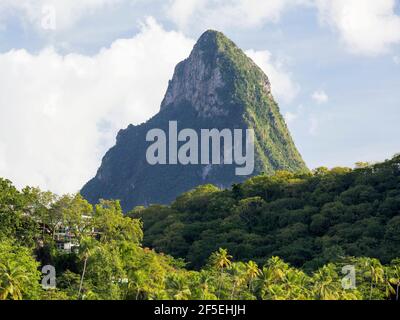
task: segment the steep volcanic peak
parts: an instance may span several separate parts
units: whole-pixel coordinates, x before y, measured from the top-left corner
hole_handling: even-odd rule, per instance
[[[172,79],[169,83],[168,89],[161,105],[161,110],[172,105],[181,105],[185,103],[192,106],[203,116],[210,116],[227,115],[228,111],[225,96],[224,98],[223,93],[231,93],[235,91],[235,76],[240,73],[240,68],[251,70],[259,78],[260,84],[268,95],[271,93],[271,87],[268,78],[256,64],[233,42],[220,32],[212,30],[207,30],[199,39],[195,45],[189,57],[177,65]]]
[[[143,124],[129,127],[118,134],[116,145],[107,152],[95,177],[88,182],[81,191],[82,195],[92,203],[97,203],[99,199],[120,199],[124,210],[129,210],[138,205],[167,204],[174,200],[179,194],[204,184],[213,184],[222,188],[226,188],[247,178],[262,173],[271,174],[278,170],[286,170],[294,172],[308,170],[295,146],[278,106],[271,94],[270,82],[264,72],[231,41],[220,32],[207,31],[199,39],[188,58],[177,65],[162,104],[160,112]],[[203,130],[225,131],[250,130],[254,133],[254,171],[248,176],[236,175],[237,164],[223,161],[205,162],[197,161],[202,152],[210,160],[212,147],[204,152],[202,147],[190,151],[190,155],[197,159],[187,164],[178,163],[148,162],[147,152],[154,142],[147,139],[149,132],[165,132],[165,142],[177,141],[176,134],[171,134],[171,122],[176,124],[177,130],[190,129],[200,138]],[[220,159],[225,159],[225,137],[215,143],[217,150],[219,142]],[[168,156],[175,154],[177,149],[167,147]],[[178,147],[182,147],[185,142],[180,139]]]

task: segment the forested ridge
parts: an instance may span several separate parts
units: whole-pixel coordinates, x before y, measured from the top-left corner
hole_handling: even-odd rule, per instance
[[[356,169],[344,168],[319,168],[310,173],[302,173],[298,174],[281,171],[272,176],[262,175],[252,178],[241,184],[237,184],[228,190],[221,190],[211,185],[202,186],[181,196],[170,206],[137,207],[129,214],[133,217],[140,218],[144,224],[144,245],[177,257],[185,258],[191,267],[198,268],[205,263],[209,255],[220,247],[227,248],[231,254],[240,260],[253,260],[261,264],[270,256],[278,256],[297,267],[310,271],[344,256],[364,256],[378,258],[386,264],[400,255],[400,155],[386,162],[370,165],[366,163],[358,163]]]
[[[59,196],[30,187],[18,191],[9,180],[0,179],[0,299],[277,299],[398,299],[400,282],[399,236],[400,232],[400,156],[380,164],[359,164],[357,169],[336,168],[331,170],[320,168],[311,173],[298,174],[279,172],[272,176],[263,175],[252,178],[227,190],[220,190],[210,185],[202,186],[181,196],[170,206],[138,207],[125,216],[118,201],[102,201],[93,207],[80,194]],[[56,269],[56,287],[44,289],[42,267],[51,265]],[[74,244],[71,250],[60,249],[59,244]],[[354,280],[347,271],[349,266],[354,269]]]

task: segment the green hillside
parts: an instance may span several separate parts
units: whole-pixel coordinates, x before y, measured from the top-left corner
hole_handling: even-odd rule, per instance
[[[284,171],[279,172],[272,176],[262,175],[252,178],[241,184],[235,184],[231,190],[221,190],[211,185],[201,186],[181,196],[170,206],[151,206],[147,208],[138,207],[129,214],[144,221],[144,245],[186,260],[191,267],[199,268],[205,264],[208,256],[220,247],[227,248],[231,254],[240,260],[254,260],[260,264],[272,256],[278,256],[295,266],[308,270],[313,270],[329,262],[335,261],[344,256],[365,256],[377,258],[386,263],[399,256],[400,250],[400,155],[389,161],[373,165],[359,164],[359,168],[352,170],[348,168],[335,168],[331,170],[320,168],[309,174],[296,174]]]
[[[142,221],[124,215],[118,201],[102,201],[94,207],[79,195],[59,196],[30,187],[18,192],[9,180],[0,179],[0,300],[147,300],[162,299],[185,300],[249,299],[348,300],[395,300],[400,288],[400,259],[384,265],[377,259],[362,257],[337,257],[338,247],[333,248],[329,256],[325,253],[318,259],[316,251],[312,266],[326,260],[326,264],[313,271],[294,267],[277,257],[270,256],[254,261],[240,261],[237,256],[244,256],[239,250],[232,250],[239,254],[233,256],[225,249],[220,248],[204,259],[204,266],[196,271],[188,269],[183,260],[143,247]],[[156,245],[154,219],[159,218],[161,224],[171,225],[165,231],[160,233],[158,245],[179,243],[183,250],[187,244],[178,240],[189,235],[183,222],[174,223],[178,212],[186,211],[184,222],[194,227],[196,222],[210,216],[209,231],[200,233],[215,242],[227,236],[230,226],[237,224],[237,228],[230,233],[231,237],[225,244],[230,245],[243,237],[249,239],[269,226],[262,227],[256,216],[265,214],[272,218],[270,227],[281,240],[288,242],[289,258],[293,259],[295,244],[289,241],[290,237],[298,238],[297,252],[300,258],[304,251],[300,240],[298,231],[304,229],[307,223],[304,217],[311,218],[309,237],[315,244],[334,241],[345,250],[351,249],[348,237],[354,237],[355,248],[362,254],[366,245],[376,242],[381,250],[375,251],[387,260],[398,254],[399,237],[398,200],[399,158],[384,164],[352,172],[337,169],[331,172],[321,170],[313,177],[279,173],[273,178],[260,176],[235,187],[233,191],[219,191],[210,185],[184,195],[173,204],[174,209],[166,207],[153,207],[146,210],[136,208],[135,215],[152,215],[153,229],[147,228]],[[282,193],[296,197],[303,193],[315,198],[312,203],[323,207],[340,189],[347,190],[340,193],[340,200],[350,207],[352,203],[373,203],[371,211],[357,210],[342,215],[337,211],[323,210],[318,214],[307,214],[282,203],[288,203],[288,199],[278,202]],[[45,273],[40,273],[44,266],[55,268],[55,287],[50,287]],[[275,206],[264,212],[263,196],[274,200]],[[354,222],[354,234],[348,226],[341,228],[339,223],[343,219]],[[332,223],[323,223],[320,216],[330,216]],[[238,243],[242,251],[255,249]],[[199,230],[192,228],[190,232],[195,239]],[[353,268],[355,277],[343,271]],[[217,212],[226,214],[225,218],[217,218]],[[340,233],[335,236],[328,231],[332,229]],[[74,244],[72,249],[61,245]],[[189,210],[193,220],[189,223]],[[280,251],[285,254],[283,243]],[[145,225],[150,221],[144,217]],[[248,251],[255,256],[256,251]],[[378,227],[376,221],[382,222]]]

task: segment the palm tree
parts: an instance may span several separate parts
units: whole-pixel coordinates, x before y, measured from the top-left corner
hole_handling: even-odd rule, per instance
[[[234,298],[236,289],[244,282],[244,280],[242,276],[242,269],[243,263],[235,263],[231,265],[230,270],[232,272],[233,280],[233,285],[230,299],[233,300]]]
[[[269,298],[274,299],[282,299],[286,294],[282,286],[286,281],[286,275],[288,268],[289,268],[287,264],[283,262],[279,257],[273,257],[268,260],[266,264],[263,268],[258,279],[258,289],[263,300]]]
[[[283,281],[286,275],[286,272],[288,268],[288,265],[278,257],[273,257],[268,260],[267,266],[271,273],[272,278],[275,280]]]
[[[218,298],[220,298],[223,274],[224,270],[225,269],[229,268],[231,266],[232,262],[231,263],[232,256],[227,253],[229,252],[225,249],[220,248],[217,252],[213,253],[211,257],[211,261],[213,266],[220,270],[220,280],[218,286]]]
[[[147,273],[143,270],[138,270],[131,273],[130,272],[129,279],[130,279],[128,285],[128,292],[132,291],[135,292],[135,300],[139,300],[140,294],[144,294],[146,291],[146,281],[149,281]]]
[[[209,282],[212,278],[209,273],[203,270],[201,270],[199,276],[199,281],[200,285],[199,285],[201,292],[201,299],[204,300],[208,299],[212,296],[211,295],[209,291]]]
[[[317,299],[326,300],[334,300],[338,299],[340,290],[337,286],[338,281],[337,280],[338,277],[333,264],[328,265],[321,268],[314,274],[313,278],[314,282],[314,286],[313,290],[317,297]]]
[[[380,262],[376,259],[372,259],[366,258],[362,260],[362,267],[367,268],[367,272],[370,277],[370,293],[369,300],[372,300],[373,290],[374,286],[381,284],[379,283],[384,283],[385,273],[384,274],[384,269]]]
[[[271,279],[271,274],[270,270],[266,267],[263,267],[260,277],[258,278],[257,285],[259,294],[262,299],[266,299],[267,295],[270,291]]]
[[[22,291],[22,287],[24,282],[29,280],[27,275],[23,268],[19,266],[14,262],[10,261],[6,261],[5,263],[0,263],[0,300],[5,300],[9,298],[13,300],[22,300],[23,296]]]
[[[253,261],[249,261],[246,265],[246,273],[247,277],[249,280],[249,288],[251,292],[252,290],[252,281],[260,275],[260,270],[258,269],[258,265],[254,262]]]
[[[311,294],[310,288],[311,280],[305,273],[296,269],[288,269],[286,276],[286,286],[287,294],[286,299],[306,300],[310,298]]]
[[[392,270],[389,266],[387,272],[388,270],[387,291],[387,295],[394,294],[395,296],[396,301],[399,301],[400,289],[400,267],[398,266],[394,266]],[[396,289],[393,288],[394,285]]]
[[[214,253],[212,257],[213,265],[218,269],[222,270],[231,266],[231,262],[232,256],[227,253],[229,252],[225,249],[220,248],[219,251]]]
[[[176,300],[187,300],[190,298],[191,294],[188,284],[184,278],[182,276],[173,274],[171,276],[167,278],[167,285],[168,287],[167,292]]]

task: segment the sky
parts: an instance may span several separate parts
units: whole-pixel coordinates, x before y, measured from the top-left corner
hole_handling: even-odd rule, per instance
[[[188,56],[198,37],[207,29],[215,29],[224,33],[240,47],[266,72],[272,84],[272,90],[297,146],[309,168],[344,166],[352,166],[359,161],[383,161],[400,152],[400,6],[399,0],[133,0],[0,0],[0,176],[11,180],[19,188],[28,185],[62,194],[77,192],[96,172],[106,151],[114,145],[117,132],[131,124],[142,123],[157,113],[176,64]]]

